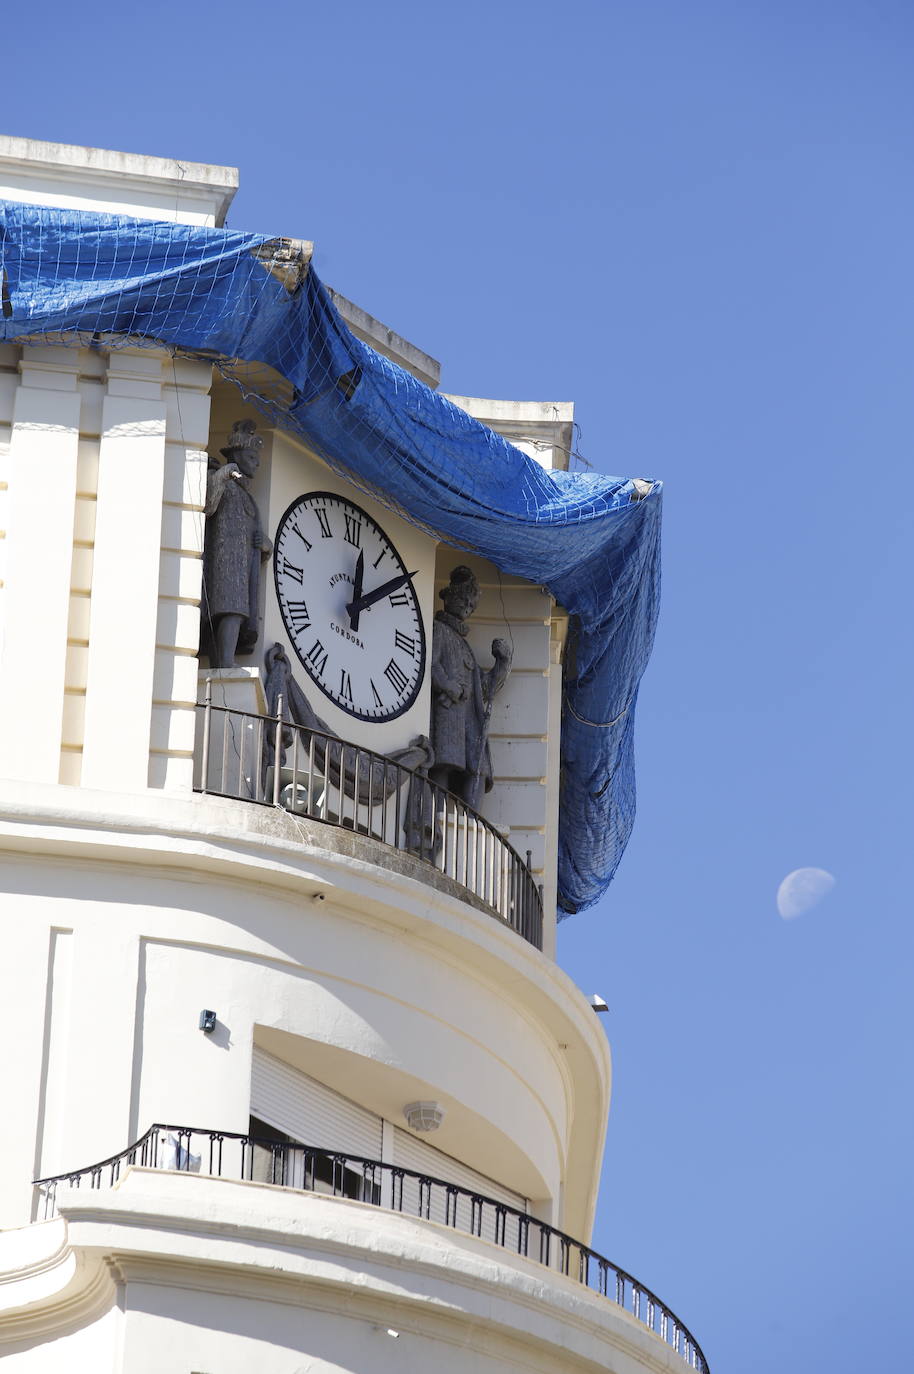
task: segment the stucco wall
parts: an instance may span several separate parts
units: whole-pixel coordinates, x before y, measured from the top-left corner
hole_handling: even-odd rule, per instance
[[[601,1030],[587,1004],[552,962],[494,919],[418,879],[382,866],[378,843],[360,836],[341,837],[337,852],[305,844],[293,817],[240,803],[189,797],[137,798],[129,812],[115,794],[83,794],[91,809],[60,808],[53,789],[7,795],[0,835],[3,856],[2,941],[17,979],[1,1010],[4,1037],[21,1045],[7,1078],[19,1128],[6,1142],[0,1188],[6,1225],[26,1220],[32,1201],[29,1179],[84,1166],[123,1148],[155,1120],[233,1130],[247,1129],[254,1026],[286,1033],[289,1061],[395,1124],[407,1101],[439,1099],[448,1114],[435,1142],[441,1149],[536,1202],[541,1213],[580,1235],[589,1233],[608,1094],[608,1058]],[[203,1036],[196,1023],[204,1006],[218,1014],[217,1034]]]

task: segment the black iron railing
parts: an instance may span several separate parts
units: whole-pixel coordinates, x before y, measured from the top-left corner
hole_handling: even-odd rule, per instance
[[[446,1181],[395,1165],[345,1153],[229,1132],[156,1124],[139,1140],[120,1153],[87,1168],[36,1181],[44,1219],[56,1215],[56,1196],[59,1185],[97,1190],[114,1185],[131,1165],[273,1184],[360,1201],[466,1232],[573,1279],[629,1312],[701,1374],[708,1374],[708,1363],[691,1332],[652,1291],[600,1254],[528,1213]]]
[[[421,774],[385,757],[333,736],[283,721],[281,697],[277,717],[265,717],[212,704],[207,690],[207,701],[198,708],[198,742],[194,786],[200,792],[281,807],[294,815],[360,833],[423,861],[477,897],[536,948],[542,949],[543,924],[541,893],[529,866],[495,828],[462,801]]]

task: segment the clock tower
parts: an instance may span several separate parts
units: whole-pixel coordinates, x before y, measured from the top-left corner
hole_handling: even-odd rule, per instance
[[[222,228],[235,170],[0,138],[0,250],[5,305],[0,328],[0,927],[7,981],[0,1004],[9,1126],[0,1145],[0,1352],[13,1374],[84,1370],[297,1374],[489,1374],[708,1370],[697,1340],[664,1300],[591,1241],[612,1070],[603,1024],[554,960],[557,910],[591,898],[623,841],[633,702],[653,623],[660,488],[651,483],[571,474],[572,406],[440,396],[436,361],[317,280],[306,243]],[[282,340],[302,337],[331,370],[302,402],[304,368],[283,372]],[[368,434],[372,405],[388,422]]]

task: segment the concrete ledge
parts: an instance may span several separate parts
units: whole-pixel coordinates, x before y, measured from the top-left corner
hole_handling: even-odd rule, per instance
[[[99,1288],[101,1273],[113,1274],[119,1284],[128,1354],[131,1324],[137,1320],[147,1342],[154,1330],[155,1358],[161,1359],[169,1328],[180,1322],[182,1367],[215,1368],[233,1374],[257,1351],[264,1367],[281,1374],[300,1368],[301,1355],[318,1355],[309,1369],[421,1369],[425,1345],[434,1343],[435,1369],[495,1371],[522,1368],[542,1374],[681,1374],[688,1366],[666,1343],[618,1306],[567,1277],[461,1232],[359,1203],[263,1185],[132,1168],[114,1189],[97,1191],[61,1190],[58,1201],[68,1229],[63,1253],[71,1260],[69,1299]],[[321,1312],[333,1319],[334,1363],[323,1363],[314,1347]],[[377,1351],[371,1365],[342,1354],[353,1340]],[[22,1338],[22,1322],[8,1322],[17,1310],[9,1303],[2,1339]],[[223,1311],[231,1303],[232,1328],[219,1329],[210,1310]],[[29,1330],[40,1333],[41,1310],[29,1303]],[[152,1366],[125,1358],[120,1368],[144,1371]],[[376,1339],[397,1332],[400,1345]],[[66,1367],[66,1343],[60,1342],[60,1367]],[[247,1342],[239,1356],[239,1335]]]
[[[29,203],[77,206],[97,201],[100,210],[116,209],[142,218],[187,219],[221,226],[240,181],[236,168],[2,135],[0,139],[0,196]]]
[[[328,288],[333,303],[347,325],[356,337],[390,360],[398,364],[432,389],[436,389],[440,380],[440,363],[332,288]]]
[[[494,430],[548,469],[567,470],[574,447],[574,406],[572,402],[532,401],[481,398],[450,394],[446,398],[474,418]]]

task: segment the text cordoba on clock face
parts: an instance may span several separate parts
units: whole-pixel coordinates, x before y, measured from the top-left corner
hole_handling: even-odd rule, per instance
[[[425,672],[425,635],[413,578],[390,539],[372,517],[346,498],[334,493],[317,491],[303,495],[291,504],[278,524],[274,550],[274,573],[277,598],[289,641],[312,682],[341,709],[359,719],[381,722],[396,718],[414,704]]]

